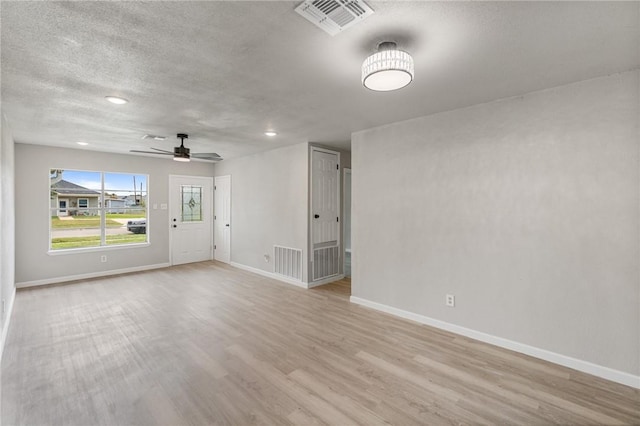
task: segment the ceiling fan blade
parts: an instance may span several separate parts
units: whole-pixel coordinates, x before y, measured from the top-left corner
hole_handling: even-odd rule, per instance
[[[130,152],[139,153],[143,153],[159,155],[174,155],[174,153],[170,152],[160,152],[148,151],[134,150],[130,150]]]
[[[191,156],[192,159],[197,160],[207,161],[214,162],[218,162],[223,160],[223,158],[219,157],[197,157]]]
[[[152,147],[151,148],[151,149],[162,152],[167,153],[174,154],[174,152],[160,149]]]
[[[222,158],[219,154],[215,153],[191,153],[191,157],[195,158],[204,159],[213,159],[222,160]]]

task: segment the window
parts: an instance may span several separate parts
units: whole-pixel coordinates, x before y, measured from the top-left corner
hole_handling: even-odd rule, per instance
[[[50,169],[50,251],[148,243],[147,230],[148,175],[138,174],[116,173]]]

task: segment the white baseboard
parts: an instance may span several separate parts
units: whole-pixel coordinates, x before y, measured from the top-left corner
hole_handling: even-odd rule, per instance
[[[0,349],[0,364],[1,362],[3,353],[8,334],[14,304],[16,292],[16,288],[14,286],[12,293],[8,306],[6,306],[6,317],[1,334]]]
[[[463,327],[393,307],[357,297],[351,296],[350,301],[354,303],[393,315],[454,333],[500,347],[524,354],[547,361],[628,386],[640,389],[640,376],[635,375],[560,354],[546,350]]]
[[[315,281],[308,283],[308,288],[311,288],[327,284],[343,279],[346,276],[343,274],[339,274],[341,275],[337,275],[326,278],[321,280]]]
[[[308,288],[307,283],[289,278],[273,273],[256,268],[252,267],[242,264],[234,262],[230,262],[229,264],[234,267],[260,275],[300,287],[304,288]]]
[[[242,264],[234,262],[230,262],[229,264],[234,267],[260,275],[280,281],[297,286],[302,288],[309,289],[318,286],[330,283],[344,278],[344,274],[334,276],[321,280],[308,283],[292,279],[273,273],[256,268],[252,267]]]
[[[95,272],[83,274],[65,276],[24,282],[16,283],[16,288],[22,288],[53,284],[86,279],[129,273],[164,268],[171,266],[170,263],[162,263],[160,264],[147,265],[121,269]]]

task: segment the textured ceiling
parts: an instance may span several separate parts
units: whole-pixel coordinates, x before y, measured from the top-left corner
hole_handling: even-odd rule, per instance
[[[333,38],[293,12],[298,2],[1,2],[1,59],[2,111],[8,117],[16,142],[79,148],[75,141],[88,141],[87,149],[116,152],[155,147],[172,149],[177,132],[190,133],[189,146],[196,152],[216,152],[228,158],[311,140],[348,150],[351,132],[383,124],[480,103],[640,67],[640,2],[586,2],[369,2],[376,14]],[[374,93],[360,86],[360,63],[383,40],[392,40],[415,57],[416,78],[410,86],[396,92]],[[114,106],[103,97],[116,94],[131,100],[128,105]],[[140,138],[147,133],[169,136],[166,141],[145,141]],[[262,133],[271,127],[280,134],[270,139]]]

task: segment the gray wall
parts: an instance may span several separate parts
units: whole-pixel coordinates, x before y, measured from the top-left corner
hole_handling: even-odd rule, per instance
[[[353,272],[352,291],[354,296],[636,375],[640,374],[639,169],[639,71],[632,71],[450,112],[442,113],[355,133],[352,140],[353,172]],[[447,293],[456,295],[456,308],[446,308],[444,302]]]
[[[15,224],[14,195],[15,170],[14,165],[14,142],[5,116],[1,114],[0,166],[0,295],[6,306],[6,312],[0,312],[0,326],[3,338],[6,334],[7,316],[15,295],[15,262],[14,249],[15,237],[14,228]],[[0,300],[0,310],[3,308]],[[4,340],[0,343],[4,345]]]
[[[266,263],[263,255],[268,254],[272,258],[274,244],[303,250],[303,257],[307,258],[308,177],[307,142],[249,156],[223,161],[215,165],[215,176],[231,175],[231,262],[240,264],[268,272],[273,272],[273,262]],[[303,277],[307,276],[306,260],[303,264]]]
[[[111,154],[86,150],[57,148],[24,144],[16,144],[16,249],[16,282],[20,283],[131,268],[169,263],[169,225],[168,210],[149,209],[150,246],[146,247],[109,249],[97,252],[83,252],[74,254],[48,255],[49,185],[49,172],[51,168],[149,174],[149,198],[148,205],[168,203],[169,174],[213,177],[213,164],[202,162],[179,163],[171,160],[129,155]],[[99,257],[107,253],[108,261],[102,264]]]

